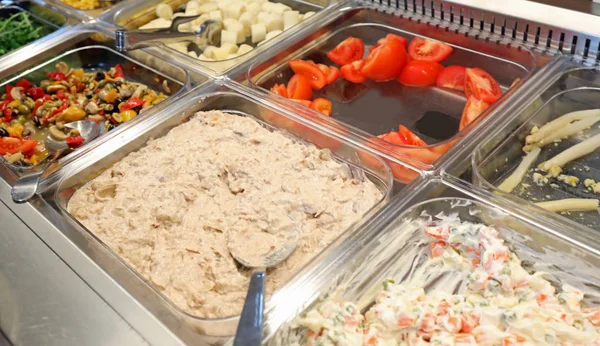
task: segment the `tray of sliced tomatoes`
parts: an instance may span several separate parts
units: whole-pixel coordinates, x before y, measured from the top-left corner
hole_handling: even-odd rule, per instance
[[[378,150],[383,150],[402,161],[431,168],[439,158],[498,103],[502,101],[504,93],[517,81],[529,77],[535,66],[533,54],[520,47],[502,47],[429,26],[424,30],[422,24],[409,21],[370,9],[347,9],[337,20],[288,49],[285,61],[275,59],[252,66],[249,73],[251,84],[305,106],[334,119],[347,131],[352,131],[364,138],[368,145]],[[412,170],[408,176],[403,166],[390,161],[397,180],[410,181],[416,175]]]

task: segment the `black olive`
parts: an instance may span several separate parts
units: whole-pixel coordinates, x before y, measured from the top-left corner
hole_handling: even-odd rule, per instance
[[[113,85],[116,87],[119,87],[124,83],[120,81],[116,81],[112,83],[114,84]]]
[[[36,116],[34,116],[33,119],[33,121],[37,128],[38,126],[38,128],[41,127],[40,119]]]
[[[0,128],[0,137],[7,137],[9,134],[7,130],[3,128]]]
[[[95,76],[95,80],[97,81],[101,81],[105,79],[105,74],[102,72],[97,72]]]
[[[117,108],[118,108],[119,104],[121,104],[123,101],[123,99],[119,97],[117,97],[113,102],[114,107]]]
[[[94,95],[95,94],[91,91],[89,90],[85,92],[85,95],[87,99],[91,99]]]

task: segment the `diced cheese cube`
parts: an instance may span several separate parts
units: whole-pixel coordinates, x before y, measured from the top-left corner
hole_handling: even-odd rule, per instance
[[[271,14],[268,12],[266,12],[262,11],[257,14],[257,23],[264,23],[266,24],[271,18]]]
[[[238,57],[238,54],[229,54],[227,57],[227,59],[233,59]]]
[[[237,45],[228,43],[223,43],[221,46],[221,48],[229,54],[233,54],[237,53],[239,48],[238,47]]]
[[[269,32],[277,30],[283,30],[284,28],[283,21],[280,15],[272,14],[271,13],[269,21],[265,24],[268,33]]]
[[[146,29],[163,28],[167,28],[171,26],[171,21],[163,19],[164,18],[157,18],[140,27],[140,29]]]
[[[239,21],[243,25],[244,29],[244,35],[246,36],[250,36],[251,34],[251,26],[256,23],[256,17],[254,13],[249,12],[245,12],[240,16]]]
[[[226,7],[233,3],[233,0],[217,0],[217,5],[220,10],[224,10]]]
[[[265,39],[267,31],[265,26],[263,23],[259,23],[251,26],[251,29],[252,43],[257,43],[262,41]]]
[[[228,48],[226,47],[219,47],[214,50],[214,59],[217,60],[222,60],[226,59],[229,54],[228,52]]]
[[[253,2],[254,3],[250,3],[246,4],[246,12],[257,13],[259,13],[261,10],[261,6],[259,3]]]
[[[156,8],[156,13],[157,17],[167,20],[172,20],[173,16],[173,9],[169,5],[160,3]]]
[[[194,58],[198,58],[198,56],[195,51],[190,51],[189,50],[188,55]]]
[[[222,21],[222,14],[220,10],[215,10],[217,11],[211,11],[209,14],[209,16],[211,20],[215,20]]]
[[[198,55],[198,59],[204,61],[213,61],[214,59],[208,57],[203,54],[202,53],[199,57]]]
[[[284,30],[286,30],[300,21],[299,11],[287,11],[283,13],[283,20]]]
[[[273,10],[269,11],[280,15],[287,11],[291,11],[292,9],[292,8],[286,5],[279,3],[278,3],[273,6]]]
[[[269,40],[274,37],[282,33],[282,31],[280,30],[273,30],[275,31],[268,32],[266,35],[265,40]]]
[[[197,8],[197,12],[200,14],[207,14],[213,11],[217,11],[218,10],[218,6],[214,3],[206,3],[201,5]],[[186,15],[187,13],[187,6],[186,8]]]
[[[238,42],[237,43],[238,36],[237,32],[230,31],[226,30],[222,30],[221,33],[221,44],[228,43],[236,45]]]
[[[226,30],[231,32],[235,32],[236,34],[237,40],[236,38],[236,43],[241,43],[245,41],[244,27],[243,24],[238,21],[230,18],[223,21]]]
[[[235,3],[237,4],[232,4],[226,7],[223,11],[224,17],[227,18],[239,19],[241,15],[245,10],[245,6],[243,4]]]
[[[206,46],[203,52],[203,56],[204,55],[209,58],[214,59],[215,57],[215,49],[217,49],[217,47],[211,45],[207,45],[209,46]]]
[[[261,7],[263,11],[268,12],[275,12],[277,9],[277,5],[274,3],[268,1],[263,3],[262,3]]]
[[[246,44],[242,44],[238,49],[237,54],[240,55],[244,54],[253,50],[253,47],[251,46]]]

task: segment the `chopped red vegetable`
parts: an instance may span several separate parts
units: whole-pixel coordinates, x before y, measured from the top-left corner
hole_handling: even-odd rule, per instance
[[[339,44],[333,49],[327,53],[328,58],[335,63],[341,65],[345,65],[353,62],[362,59],[364,54],[364,42],[360,39],[351,36]]]
[[[481,68],[466,68],[465,75],[465,94],[468,99],[471,96],[490,104],[496,101],[502,95],[502,91],[498,83],[491,75]]]
[[[466,69],[462,66],[448,66],[439,74],[437,79],[436,84],[439,87],[458,90],[463,91],[465,88],[465,75]]]
[[[291,69],[297,74],[302,75],[306,77],[310,80],[311,85],[314,90],[320,90],[327,84],[325,75],[314,62],[310,61],[298,60],[290,60],[288,63]]]
[[[435,84],[439,73],[445,68],[437,62],[432,61],[416,60],[412,60],[407,64],[398,78],[399,82],[405,85],[418,87],[421,86],[426,86]]]
[[[361,69],[361,73],[368,78],[380,82],[391,80],[397,77],[401,72],[407,57],[405,49],[399,42],[392,40],[386,40],[386,42],[380,45],[373,50],[365,60],[364,65]]]
[[[52,72],[47,72],[46,75],[49,79],[50,78],[55,81],[62,81],[66,80],[66,76],[64,73],[56,71]]]
[[[270,90],[274,93],[286,98],[288,97],[288,93],[285,84],[275,84]]]
[[[310,100],[312,97],[312,88],[309,79],[303,75],[295,74],[290,80],[288,84],[287,91],[287,97],[294,99],[305,100]]]
[[[24,89],[24,91],[26,91],[30,89],[33,85],[33,84],[25,79],[20,79],[16,84],[17,87],[20,87]]]
[[[341,67],[340,71],[343,78],[353,83],[357,83],[357,84],[365,82],[368,79],[361,72],[361,70],[364,65],[364,60],[359,60],[349,64],[345,65]]]
[[[308,100],[291,99],[291,100],[299,103],[307,107],[312,108],[313,104],[313,102]]]
[[[119,109],[120,111],[124,111],[132,109],[137,107],[142,106],[147,102],[145,101],[135,97],[131,97],[129,100],[124,103],[119,104]]]
[[[33,99],[33,100],[37,100],[44,97],[45,94],[42,88],[38,87],[33,87],[35,88],[29,88],[28,93]]]
[[[467,102],[464,108],[459,126],[459,130],[461,130],[467,126],[472,122],[482,113],[490,106],[490,104],[475,97],[473,95],[467,99]]]
[[[318,98],[313,101],[312,108],[318,112],[324,114],[328,116],[331,116],[332,112],[332,103],[330,100],[323,98]]]
[[[424,141],[409,129],[403,125],[399,125],[399,132],[398,130],[399,135],[404,143],[408,145],[419,146],[427,146],[427,143]]]
[[[326,84],[330,84],[334,82],[340,77],[340,73],[338,68],[334,66],[329,66],[322,64],[317,64],[318,68],[324,73],[326,80]]]
[[[124,75],[122,68],[120,64],[116,64],[114,68],[115,68],[115,72],[113,76],[115,78],[123,77]]]
[[[67,144],[70,148],[75,148],[81,146],[84,142],[85,141],[83,137],[78,135],[76,136],[70,136],[65,139],[65,140]]]
[[[453,51],[452,47],[444,43],[437,41],[416,37],[410,43],[408,50],[410,57],[415,60],[420,60],[429,61],[440,62],[447,58],[451,53]]]
[[[2,137],[0,140],[0,155],[13,154],[20,152],[24,153],[28,153],[34,150],[37,144],[37,141],[32,139],[26,138],[21,139],[13,137]]]

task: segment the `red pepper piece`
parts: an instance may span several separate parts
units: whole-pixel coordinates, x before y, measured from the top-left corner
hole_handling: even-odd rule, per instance
[[[28,92],[31,97],[35,100],[37,100],[44,97],[45,94],[42,88],[36,87],[32,87],[34,88],[29,88]]]
[[[66,76],[64,73],[56,71],[52,72],[45,73],[47,77],[52,79],[55,81],[62,81],[66,80]]]
[[[114,68],[115,68],[115,72],[113,76],[115,78],[123,77],[124,75],[122,68],[120,64],[116,64]]]
[[[129,110],[135,108],[139,106],[143,106],[144,105],[146,101],[135,97],[131,98],[125,102],[120,104],[119,107],[120,111],[124,111]]]
[[[72,148],[75,148],[81,146],[84,142],[85,141],[83,137],[78,135],[76,136],[71,136],[66,138],[65,140],[68,146]]]

